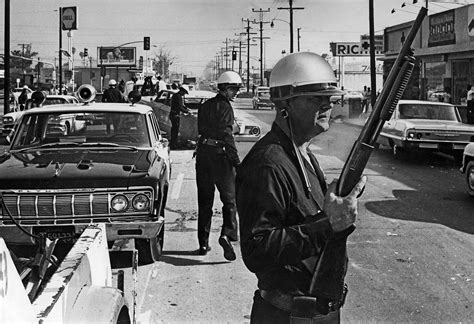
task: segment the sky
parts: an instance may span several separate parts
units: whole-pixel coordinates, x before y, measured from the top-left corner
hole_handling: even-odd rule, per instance
[[[282,56],[282,50],[289,54],[289,10],[278,10],[289,7],[289,0],[103,0],[10,0],[11,50],[21,49],[20,44],[30,44],[41,59],[53,62],[59,47],[59,17],[58,8],[77,6],[77,28],[70,39],[76,50],[76,61],[81,50],[88,48],[89,56],[96,58],[98,46],[116,46],[124,43],[143,40],[144,36],[150,36],[152,48],[148,53],[143,52],[143,44],[131,45],[137,47],[137,56],[152,57],[161,47],[175,59],[171,70],[197,76],[202,75],[205,66],[216,58],[217,54],[233,39],[238,48],[239,33],[245,33],[247,24],[244,20],[260,21],[260,14],[253,11],[263,10],[263,37],[270,37],[264,40],[264,60],[266,68],[271,68]],[[297,50],[297,28],[300,28],[300,51],[311,51],[320,54],[329,53],[329,42],[358,42],[361,34],[369,34],[369,0],[293,0],[293,7],[305,8],[293,11],[294,27],[294,51]],[[382,34],[384,28],[415,19],[420,6],[426,0],[420,0],[415,5],[412,0],[374,0],[374,25],[376,34]],[[449,0],[434,0],[429,3],[429,15],[460,6]],[[251,66],[259,67],[260,47],[256,39],[250,49]],[[0,52],[4,53],[4,0],[0,12]],[[259,24],[250,23],[253,38],[260,35]],[[68,45],[67,32],[63,32],[63,49]],[[274,19],[274,27],[270,28],[270,22]],[[242,41],[246,44],[246,36],[242,36]],[[457,0],[469,3],[474,2],[469,0]]]

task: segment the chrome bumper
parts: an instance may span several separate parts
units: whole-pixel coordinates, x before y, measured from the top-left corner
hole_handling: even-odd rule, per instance
[[[129,222],[105,223],[107,240],[110,241],[121,239],[144,238],[149,238],[156,237],[164,225],[164,218],[160,216],[157,222]],[[2,225],[0,228],[0,236],[9,244],[34,244],[33,238],[27,235],[14,225]],[[82,233],[90,224],[86,224],[82,225],[64,225],[68,227],[73,226],[76,234]],[[23,229],[32,235],[33,229],[37,230],[45,226],[38,226],[22,225]]]

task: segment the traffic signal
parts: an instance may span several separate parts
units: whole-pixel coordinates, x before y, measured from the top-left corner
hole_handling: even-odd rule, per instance
[[[88,55],[88,49],[86,48],[84,48],[83,55],[85,57],[89,56]]]
[[[140,56],[139,59],[139,65],[138,69],[141,70],[143,70],[143,56]]]
[[[144,50],[150,50],[150,37],[144,37]]]
[[[237,58],[237,52],[236,51],[232,51],[232,59],[234,62]]]

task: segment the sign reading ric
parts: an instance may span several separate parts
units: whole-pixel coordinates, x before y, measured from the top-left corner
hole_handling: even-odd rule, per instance
[[[334,56],[369,56],[370,54],[369,47],[369,43],[351,42],[341,42],[335,43],[330,43],[331,48],[331,52],[332,52]],[[383,55],[381,51],[376,48],[375,55]]]
[[[76,30],[77,28],[77,7],[63,7],[65,8],[61,8],[61,20],[62,30]]]

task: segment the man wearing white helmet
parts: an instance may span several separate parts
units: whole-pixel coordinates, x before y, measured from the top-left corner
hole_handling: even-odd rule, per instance
[[[121,92],[117,88],[117,82],[113,79],[111,79],[108,84],[109,88],[104,91],[102,98],[102,102],[111,102],[120,103],[125,102],[125,100]]]
[[[365,176],[347,197],[336,196],[336,181],[328,185],[316,158],[309,149],[310,142],[320,134],[328,130],[331,108],[329,99],[331,95],[340,95],[344,93],[334,86],[336,80],[329,64],[319,55],[307,51],[288,55],[280,60],[273,68],[270,77],[270,94],[276,108],[276,116],[270,132],[256,143],[237,169],[236,186],[241,238],[241,250],[244,263],[258,277],[258,289],[255,293],[251,316],[251,323],[289,323],[292,316],[312,319],[314,323],[338,323],[340,319],[339,311],[345,296],[344,278],[347,267],[347,259],[345,247],[346,230],[354,223],[357,213],[357,198],[365,184]],[[343,245],[336,251],[329,251],[338,260],[342,260],[339,268],[325,263],[322,267],[330,267],[331,276],[323,281],[332,289],[317,287],[321,294],[309,308],[296,314],[297,301],[309,295],[309,290],[316,263],[327,242],[337,242],[344,237]]]
[[[219,243],[223,247],[225,259],[232,261],[237,259],[231,243],[238,240],[238,228],[236,216],[235,193],[235,168],[240,162],[233,135],[234,115],[231,103],[241,87],[242,81],[239,75],[233,71],[225,71],[218,79],[218,94],[204,103],[198,110],[198,126],[199,138],[196,153],[196,177],[198,196],[198,227],[199,255],[206,255],[210,249],[209,242],[215,188],[217,187],[223,205],[222,209],[223,223]]]

